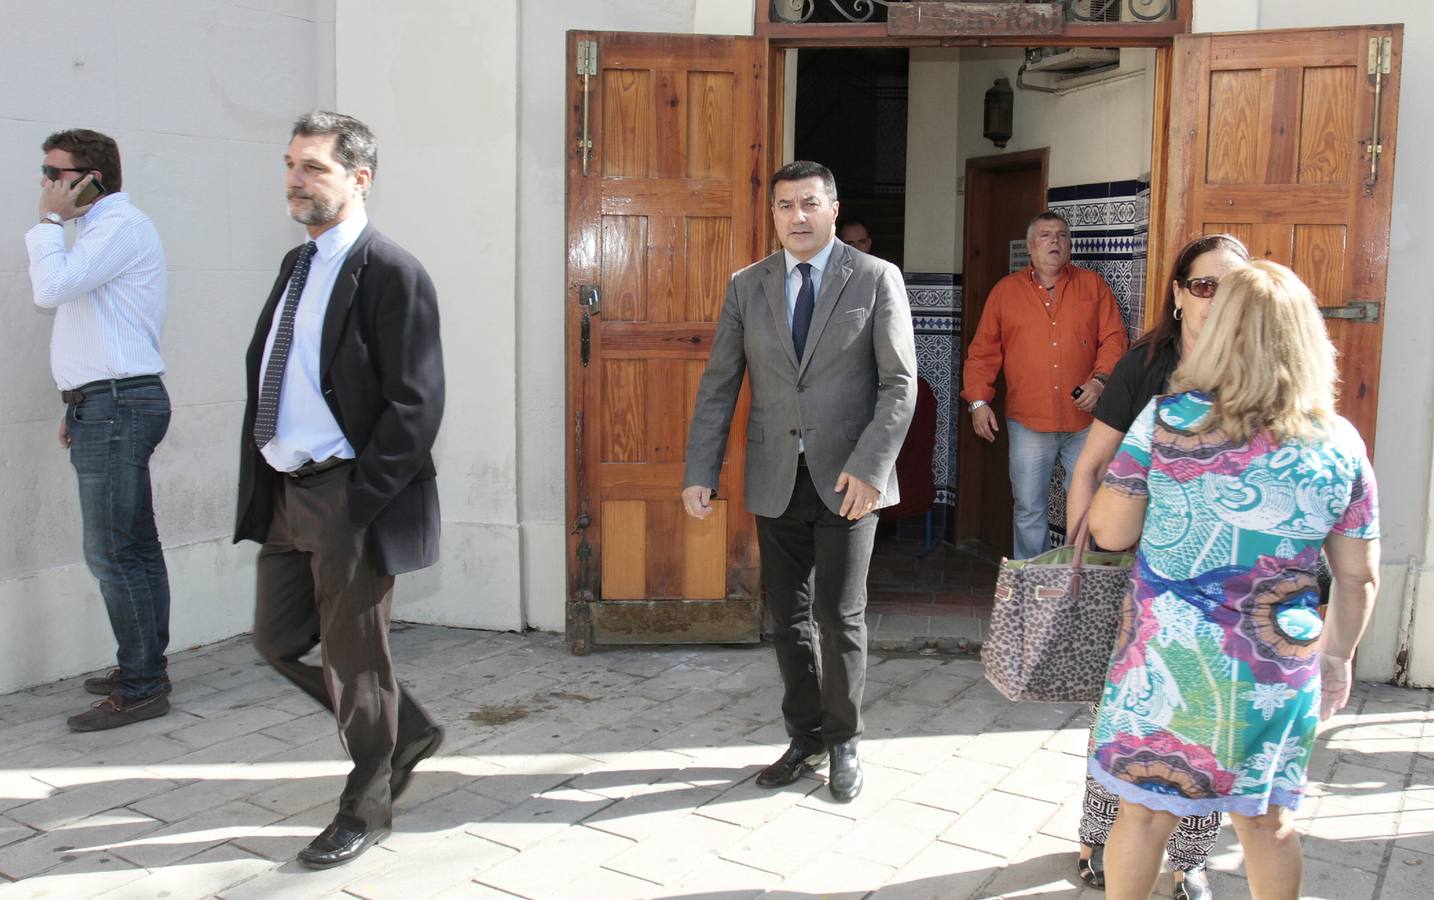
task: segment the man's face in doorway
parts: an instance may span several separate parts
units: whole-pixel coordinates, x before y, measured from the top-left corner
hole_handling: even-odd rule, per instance
[[[1071,240],[1068,224],[1058,219],[1037,221],[1027,241],[1027,247],[1030,258],[1035,268],[1053,272],[1058,270],[1071,260]]]
[[[863,252],[870,253],[872,242],[866,227],[859,223],[853,223],[842,226],[839,236],[843,242]]]
[[[820,177],[813,176],[802,180],[778,182],[773,191],[773,219],[779,239],[786,250],[799,261],[808,261],[831,241],[835,234],[835,224],[840,204],[828,195]]]

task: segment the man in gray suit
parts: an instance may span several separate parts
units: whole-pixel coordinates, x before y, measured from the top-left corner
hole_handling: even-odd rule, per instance
[[[736,273],[730,281],[708,363],[700,384],[688,440],[682,500],[689,516],[709,516],[743,373],[750,373],[752,402],[747,434],[745,504],[756,516],[763,582],[775,627],[774,639],[785,690],[782,709],[791,744],[781,758],[758,774],[757,783],[768,788],[788,784],[831,759],[829,788],[836,801],[849,802],[861,791],[862,774],[856,751],[866,667],[866,578],[879,508],[899,501],[894,465],[914,410],[916,367],[912,324],[902,276],[896,267],[836,240],[837,194],[833,174],[821,164],[801,160],[782,167],[771,179],[773,219],[783,250]]]

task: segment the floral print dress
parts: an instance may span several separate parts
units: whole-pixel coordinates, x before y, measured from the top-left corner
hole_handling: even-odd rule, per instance
[[[1097,718],[1090,774],[1114,795],[1150,808],[1192,817],[1222,811],[1259,816],[1272,804],[1295,810],[1303,796],[1320,704],[1317,557],[1329,532],[1365,540],[1378,537],[1376,484],[1362,441],[1350,422],[1338,417],[1323,441],[1275,443],[1265,432],[1237,445],[1219,431],[1191,433],[1212,407],[1208,396],[1192,392],[1154,398],[1133,423],[1106,475],[1103,485],[1124,496],[1149,499],[1121,627]]]

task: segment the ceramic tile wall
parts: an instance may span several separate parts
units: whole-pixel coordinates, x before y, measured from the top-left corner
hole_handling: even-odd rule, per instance
[[[907,273],[905,279],[913,319],[919,376],[930,384],[937,399],[937,432],[933,461],[937,503],[954,507],[956,451],[954,403],[958,401],[961,354],[961,276],[948,273]]]

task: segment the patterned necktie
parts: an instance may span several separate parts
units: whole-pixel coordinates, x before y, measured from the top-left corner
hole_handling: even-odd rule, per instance
[[[262,449],[276,434],[279,402],[286,364],[293,339],[297,307],[308,275],[316,244],[310,240],[301,250],[290,280],[288,290],[261,385],[253,433],[256,446]]]
[[[793,316],[792,327],[793,344],[799,364],[802,359],[814,311],[815,299],[814,285],[811,276],[812,266],[808,263],[798,263],[796,267],[803,280],[797,295]]]

